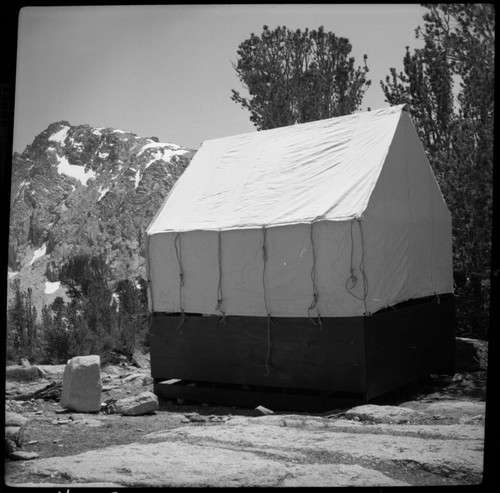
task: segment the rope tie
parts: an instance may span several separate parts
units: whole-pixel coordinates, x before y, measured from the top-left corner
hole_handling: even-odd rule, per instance
[[[221,232],[219,229],[218,236],[218,259],[219,277],[217,293],[217,304],[215,310],[220,312],[222,315],[221,323],[225,323],[225,312],[222,308],[223,299],[222,286],[222,262],[221,239]]]
[[[181,241],[180,232],[177,232],[174,240],[174,244],[176,255],[179,265],[179,276],[180,280],[179,287],[179,293],[180,315],[181,320],[178,327],[179,329],[188,318],[185,314],[183,306],[183,298],[182,293],[183,295],[184,277],[184,273],[182,263],[182,256]]]
[[[363,231],[360,218],[353,219],[350,224],[351,242],[350,269],[350,277],[346,280],[345,285],[346,290],[354,297],[364,302],[365,315],[370,315],[367,308],[366,300],[368,292],[368,282],[365,271],[364,259],[365,253]],[[356,287],[358,279],[355,274],[354,261],[354,249],[353,226],[354,221],[357,222],[359,227],[361,240],[361,246],[362,254],[358,268],[362,276],[363,284],[363,295],[361,298],[351,291]],[[350,282],[352,286],[348,286]]]
[[[268,304],[266,286],[266,270],[268,258],[267,252],[266,239],[266,229],[264,225],[262,229],[263,233],[263,274],[262,278],[263,284],[263,291],[264,301],[267,317],[267,352],[265,362],[266,371],[265,375],[270,375],[269,361],[271,350],[271,327],[273,323],[272,320],[271,315]]]
[[[319,298],[319,294],[316,283],[316,256],[314,238],[313,231],[313,227],[314,223],[311,221],[310,234],[311,244],[312,248],[313,264],[311,271],[311,276],[313,291],[313,299],[308,309],[308,314],[309,318],[314,325],[319,325],[320,329],[322,328],[322,322],[320,314],[318,309],[317,311],[318,317],[318,322],[315,322],[311,315],[311,311],[315,308],[318,302]]]

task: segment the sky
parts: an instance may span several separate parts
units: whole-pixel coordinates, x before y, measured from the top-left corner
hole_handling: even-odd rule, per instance
[[[66,120],[72,125],[88,124],[99,127],[111,127],[133,132],[142,137],[157,137],[162,142],[169,142],[192,149],[198,149],[204,140],[256,131],[248,111],[230,99],[232,89],[244,92],[231,63],[237,62],[237,47],[253,33],[260,36],[265,24],[271,29],[282,26],[292,29],[316,29],[320,26],[350,41],[356,66],[363,66],[363,55],[367,54],[368,77],[372,82],[360,110],[387,107],[380,85],[393,66],[400,72],[406,46],[413,48],[423,46],[415,37],[415,29],[423,24],[423,14],[428,10],[418,4],[267,4],[187,5],[153,5],[38,7],[24,7],[19,13],[13,150],[20,152],[54,121]]]

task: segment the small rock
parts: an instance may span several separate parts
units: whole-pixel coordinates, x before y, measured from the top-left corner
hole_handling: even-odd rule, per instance
[[[25,358],[21,358],[21,366],[26,367],[30,367],[31,365],[31,363]]]
[[[5,456],[8,457],[14,452],[16,451],[17,447],[15,442],[11,439],[6,437],[5,440]]]
[[[27,444],[29,445],[33,445],[39,443],[39,441],[37,440],[30,440],[32,441],[28,441]]]
[[[67,414],[71,412],[67,409],[61,408],[57,409],[56,410],[55,408],[54,413],[59,414]]]
[[[130,375],[129,375],[123,379],[123,382],[128,382],[136,379],[144,375],[141,373],[134,373]]]
[[[150,413],[158,410],[159,406],[158,396],[151,392],[144,392],[136,396],[128,398],[124,398],[116,401],[115,406],[115,412],[126,415],[141,415]]]
[[[83,419],[78,419],[73,423],[76,425],[82,425],[90,427],[100,427],[105,426],[104,422],[100,420],[89,418],[85,418]]]
[[[144,378],[142,384],[144,386],[150,385],[154,383],[154,381],[153,377],[147,376],[145,377]]]
[[[114,390],[120,388],[120,386],[114,385],[110,386],[106,386],[102,388],[102,392],[110,392],[108,391]]]
[[[13,451],[8,457],[12,460],[31,460],[37,458],[39,455],[35,452],[17,451]]]
[[[72,420],[70,419],[57,419],[59,420],[54,420],[53,419],[52,424],[57,425],[67,424],[72,422]]]
[[[260,412],[261,414],[266,415],[270,415],[275,413],[273,411],[268,409],[263,406],[258,406],[254,409]]]

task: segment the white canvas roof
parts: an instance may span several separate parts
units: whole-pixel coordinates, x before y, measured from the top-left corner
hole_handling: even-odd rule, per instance
[[[317,220],[343,220],[359,217],[365,210],[392,140],[403,106],[398,106],[380,110],[257,132],[205,141],[176,185],[148,230],[148,234],[171,231],[240,229],[301,223]]]
[[[269,130],[205,141],[147,229],[147,252],[151,310],[170,312],[186,311],[211,314],[221,313],[237,315],[309,316],[312,309],[320,316],[357,316],[409,299],[452,291],[451,218],[408,113],[402,105],[379,110]]]

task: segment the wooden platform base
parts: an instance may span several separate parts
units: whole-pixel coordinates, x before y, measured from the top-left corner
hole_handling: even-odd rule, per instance
[[[192,382],[173,379],[165,381],[154,381],[154,393],[163,399],[190,401],[212,405],[236,406],[244,408],[254,408],[258,406],[263,406],[271,410],[306,412],[322,412],[347,408],[362,404],[366,402],[363,396],[359,394],[338,393],[334,394],[323,392],[292,389],[264,388],[257,389],[244,386],[213,384],[201,382]]]
[[[187,320],[175,314],[153,314],[150,345],[152,375],[156,382],[154,391],[163,397],[190,399],[206,402],[223,402],[235,405],[268,405],[275,409],[292,406],[305,407],[341,407],[338,399],[347,395],[365,402],[433,373],[448,371],[454,367],[455,350],[454,295],[443,296],[413,301],[386,311],[367,316],[353,317],[323,318],[321,325],[307,318],[274,318],[271,324],[266,317],[226,316],[223,322],[220,317],[189,314]],[[181,380],[184,384],[165,384],[159,383],[171,379]]]

